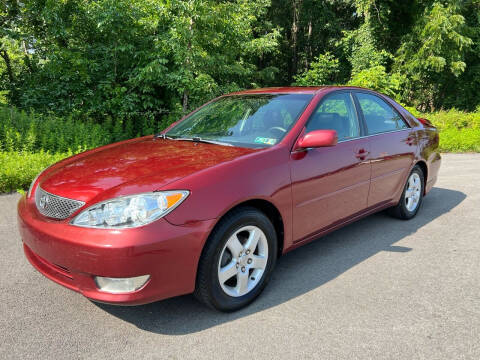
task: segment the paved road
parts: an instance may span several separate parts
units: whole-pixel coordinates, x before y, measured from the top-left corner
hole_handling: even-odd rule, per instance
[[[20,239],[16,229],[16,203],[19,195],[0,196],[0,240],[2,257],[0,263],[0,358],[44,359],[64,358],[213,359],[309,358],[322,359],[383,358],[400,359],[480,359],[480,155],[445,155],[439,182],[426,198],[421,213],[409,222],[392,219],[382,213],[373,215],[293,252],[280,259],[273,279],[261,297],[248,308],[233,314],[217,313],[202,306],[189,295],[140,307],[118,307],[94,304],[81,296],[48,280],[34,270],[23,257]]]

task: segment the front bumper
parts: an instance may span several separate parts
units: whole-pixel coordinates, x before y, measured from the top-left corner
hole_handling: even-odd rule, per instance
[[[82,228],[69,225],[68,220],[62,221],[51,220],[42,216],[37,210],[33,201],[23,196],[18,203],[18,223],[26,257],[34,267],[48,278],[89,298],[96,301],[115,304],[134,305],[147,303],[192,292],[195,286],[197,264],[204,244],[214,224],[214,220],[200,221],[183,226],[176,226],[163,219],[139,228],[118,230]],[[134,292],[123,294],[113,294],[99,291],[94,280],[94,276],[121,278],[140,276],[149,274],[151,279],[140,289]]]

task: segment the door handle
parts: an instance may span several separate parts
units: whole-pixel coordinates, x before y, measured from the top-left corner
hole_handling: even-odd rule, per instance
[[[356,159],[357,158],[361,160],[366,160],[364,159],[368,156],[369,152],[364,149],[359,149],[359,150],[355,152]]]

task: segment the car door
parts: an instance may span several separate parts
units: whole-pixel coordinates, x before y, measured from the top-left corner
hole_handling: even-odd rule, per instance
[[[298,152],[292,152],[291,159],[292,195],[293,203],[293,235],[294,241],[299,241],[305,238],[346,219],[366,208],[370,181],[369,144],[368,138],[362,137],[363,131],[351,92],[338,91],[327,95],[319,104],[308,121],[305,128],[304,133],[320,129],[332,129],[337,131],[338,142],[336,146],[303,150]]]
[[[372,172],[370,190],[368,200],[368,207],[391,201],[395,196],[403,187],[407,175],[415,156],[414,136],[406,122],[398,112],[385,100],[374,94],[369,92],[355,91],[354,94],[366,127],[367,134],[370,140],[371,162]]]

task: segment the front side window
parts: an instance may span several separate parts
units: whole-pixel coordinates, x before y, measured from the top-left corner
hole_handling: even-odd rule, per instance
[[[199,138],[203,140],[215,141],[237,146],[258,148],[259,147],[270,147],[281,141],[296,121],[312,98],[311,94],[250,94],[248,95],[236,95],[223,97],[205,106],[188,117],[168,131],[165,135],[172,138]]]
[[[385,101],[374,95],[358,92],[356,95],[363,113],[367,127],[368,135],[408,128],[407,126],[399,114],[389,105]]]
[[[314,113],[309,120],[306,126],[306,133],[315,130],[336,130],[339,141],[355,138],[360,135],[359,123],[351,95],[350,93],[342,92],[329,95],[323,100],[321,102]]]

